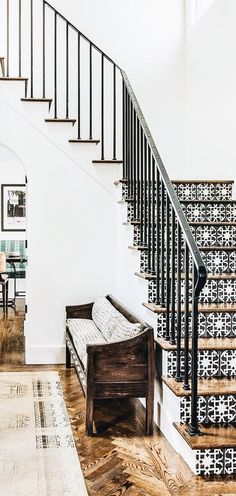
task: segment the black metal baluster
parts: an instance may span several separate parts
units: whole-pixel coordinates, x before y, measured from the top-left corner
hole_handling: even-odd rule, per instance
[[[114,63],[113,68],[113,160],[116,160],[117,156],[116,158],[116,66]]]
[[[21,47],[22,49],[21,44],[21,0],[19,0],[19,77],[23,76],[22,75],[21,62]]]
[[[101,57],[101,160],[104,160],[104,56],[102,52]]]
[[[151,152],[150,147],[148,144],[147,157],[148,178],[147,183],[147,225],[148,223],[147,232],[147,236],[148,256],[148,272],[150,275],[151,271],[151,247],[152,249],[151,240],[151,190]]]
[[[176,249],[175,250],[176,242],[175,236],[176,230],[176,216],[173,208],[172,207],[171,229],[171,325],[170,340],[171,344],[176,344],[175,329],[176,321],[175,323],[176,315],[176,310],[175,308],[176,304],[175,300],[176,296],[176,269],[175,265]]]
[[[140,122],[138,118],[137,119],[137,140],[136,142],[137,146],[136,150],[137,170],[137,213],[136,211],[137,219],[140,220],[141,220],[140,211]],[[140,231],[140,227],[139,225],[139,229]]]
[[[156,273],[155,260],[155,251],[156,245],[155,247],[156,237],[155,231],[156,229],[155,211],[156,201],[156,166],[154,157],[152,155],[152,183],[151,187],[152,195],[152,209],[151,207],[152,213],[152,225],[151,229],[152,233],[152,246],[151,253],[152,251],[151,266],[151,274],[155,274]]]
[[[92,49],[92,45],[90,42],[89,49],[89,139],[91,139],[92,141],[93,135],[93,90],[92,86],[93,82],[93,68]]]
[[[136,157],[136,138],[137,122],[137,118],[136,113],[134,108],[133,113],[133,180],[134,184],[133,185],[134,193],[133,198],[134,196],[133,207],[133,217],[135,221],[137,218],[137,182],[136,178],[137,174],[136,175],[137,170]]]
[[[199,435],[200,433],[198,422],[198,366],[198,299],[199,295],[196,293],[197,279],[197,273],[196,268],[193,261],[192,284],[193,287],[192,292],[192,349],[191,372],[192,376],[191,385],[191,420],[189,430],[190,435]]]
[[[144,244],[144,153],[143,146],[144,136],[143,129],[141,126],[140,135],[140,245],[143,246]]]
[[[9,76],[9,72],[10,58],[10,54],[9,41],[10,27],[9,8],[9,0],[7,0],[7,65],[7,69],[6,74],[8,78]]]
[[[78,137],[77,135],[79,141],[81,138],[81,66],[80,47],[80,34],[78,31],[78,45],[77,49],[78,55],[78,103]]]
[[[126,124],[125,129],[125,144],[126,142],[125,150],[125,154],[126,160],[124,172],[125,176],[123,176],[126,180],[128,177],[128,167],[129,149],[128,137],[129,135],[129,98],[128,93],[126,87],[125,88],[125,120]]]
[[[30,97],[33,98],[34,94],[34,52],[33,33],[34,28],[33,17],[34,13],[33,8],[33,0],[31,0],[31,12],[30,10],[31,22],[30,20],[31,26],[30,30],[31,36],[31,53],[30,57],[31,61],[31,92]]]
[[[123,167],[123,178],[127,178],[127,174],[126,171],[127,167],[126,150],[127,141],[126,140],[126,128],[127,124],[126,111],[126,90],[124,82],[124,80],[122,80],[122,147]]]
[[[161,255],[160,265],[161,285],[161,302],[160,302],[162,307],[165,307],[165,203],[164,184],[161,178],[161,182],[160,203],[160,214],[161,236]]]
[[[145,134],[143,134],[144,138],[144,165],[144,192],[143,213],[144,233],[144,245],[147,246],[147,140]]]
[[[46,41],[45,24],[45,10],[46,6],[45,5],[45,1],[43,0],[43,98],[46,98],[45,79],[46,67],[45,57],[46,49]]]
[[[129,94],[127,93],[128,100],[127,113],[128,117],[127,134],[127,155],[128,159],[127,164],[127,169],[128,187],[128,197],[130,200],[131,196],[131,114],[132,110],[131,105],[131,100]]]
[[[168,340],[170,339],[170,202],[168,194],[166,196],[166,330],[165,339]]]
[[[130,185],[130,189],[131,195],[130,195],[134,202],[134,181],[133,154],[133,147],[134,143],[133,136],[133,130],[134,114],[134,110],[133,105],[131,99],[130,102],[131,107],[130,120],[130,180],[131,178]]]
[[[57,13],[55,10],[54,17],[54,119],[57,119]]]
[[[189,382],[189,250],[186,242],[185,245],[184,259],[185,275],[185,297],[184,320],[184,374],[184,382],[183,387],[186,391],[190,389]]]
[[[69,24],[67,21],[66,26],[66,119],[69,119]]]
[[[176,305],[177,315],[176,319],[177,319],[176,323],[177,331],[176,330],[177,338],[176,342],[177,346],[176,352],[177,356],[176,361],[177,365],[176,374],[176,380],[177,382],[181,381],[181,229],[179,224],[178,223],[177,232],[177,293],[177,301]]]
[[[161,286],[160,269],[161,247],[160,243],[161,239],[161,233],[160,212],[160,175],[158,170],[157,168],[156,175],[156,285],[157,289],[156,294],[156,304],[160,304],[160,292]]]

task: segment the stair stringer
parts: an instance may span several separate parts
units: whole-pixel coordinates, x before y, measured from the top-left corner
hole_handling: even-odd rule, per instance
[[[106,188],[111,194],[115,196],[114,181],[121,176],[122,164],[103,164],[97,165],[92,163],[93,160],[99,159],[100,155],[100,145],[92,144],[87,144],[69,143],[69,141],[76,133],[70,123],[46,123],[45,118],[52,116],[52,108],[50,112],[47,103],[30,103],[22,102],[21,99],[24,95],[24,85],[19,81],[9,82],[0,82],[0,99],[13,110],[51,143],[72,160],[76,165],[84,170],[86,174],[94,178],[102,188]]]

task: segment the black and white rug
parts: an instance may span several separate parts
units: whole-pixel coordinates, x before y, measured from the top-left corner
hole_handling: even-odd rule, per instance
[[[87,496],[87,491],[74,442],[60,384],[59,375],[55,372],[11,372],[7,373],[3,372],[0,375],[0,496]]]

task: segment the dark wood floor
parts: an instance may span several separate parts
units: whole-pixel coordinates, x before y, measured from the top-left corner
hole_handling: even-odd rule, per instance
[[[73,369],[66,371],[64,366],[24,366],[24,341],[23,337],[24,307],[22,299],[17,306],[16,312],[9,309],[8,316],[5,320],[0,310],[0,371],[35,370],[55,370],[59,372],[64,392],[64,396],[70,419],[76,444],[87,486],[89,496],[167,496],[172,495],[193,496],[236,496],[236,479],[230,478],[211,480],[207,478],[193,476],[191,471],[180,456],[176,454],[174,450],[157,429],[152,437],[144,436],[144,412],[138,401],[112,401],[100,402],[96,403],[95,420],[96,434],[91,438],[84,435],[85,411],[85,401],[76,375]]]

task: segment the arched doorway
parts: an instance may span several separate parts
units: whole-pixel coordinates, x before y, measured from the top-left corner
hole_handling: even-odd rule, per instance
[[[24,330],[25,308],[26,282],[26,249],[27,245],[26,228],[26,179],[24,167],[20,161],[11,150],[0,144],[0,210],[1,214],[0,219],[0,251],[5,251],[7,262],[6,271],[9,278],[9,291],[7,312],[3,311],[2,302],[0,308],[0,347],[1,365],[18,364],[24,364]]]

